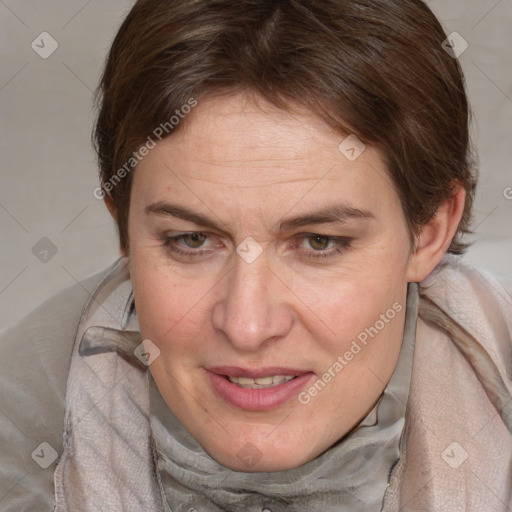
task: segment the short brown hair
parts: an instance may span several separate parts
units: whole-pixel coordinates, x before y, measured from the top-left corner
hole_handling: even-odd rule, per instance
[[[400,200],[412,240],[445,200],[452,194],[454,182],[466,189],[465,211],[449,252],[462,253],[467,245],[460,241],[461,233],[468,233],[471,210],[476,184],[469,133],[470,112],[460,63],[441,47],[446,36],[437,18],[422,0],[224,0],[138,0],[122,24],[112,45],[97,93],[99,112],[93,136],[99,160],[101,184],[111,197],[117,210],[117,223],[121,248],[128,252],[128,217],[132,172],[126,172],[113,185],[112,180],[121,168],[132,170],[137,166],[133,154],[157,127],[165,123],[192,98],[246,91],[256,93],[282,109],[291,110],[293,104],[300,104],[316,114],[341,134],[354,133],[364,142],[381,150]],[[182,129],[185,119],[168,131],[170,136]]]

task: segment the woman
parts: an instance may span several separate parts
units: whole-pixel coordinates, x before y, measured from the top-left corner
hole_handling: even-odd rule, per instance
[[[475,185],[468,134],[469,111],[461,69],[439,23],[424,2],[379,0],[271,1],[141,0],[131,9],[112,46],[99,89],[99,114],[95,132],[102,186],[96,190],[117,223],[123,257],[100,279],[80,316],[59,324],[56,345],[66,356],[50,363],[66,399],[53,398],[56,422],[64,421],[63,441],[47,442],[57,454],[55,472],[26,477],[41,503],[50,503],[55,491],[56,510],[282,511],[507,510],[511,509],[512,413],[512,302],[497,283],[463,262],[461,236],[468,228]],[[14,423],[23,430],[35,413],[17,411]],[[47,459],[49,446],[43,445],[31,458]]]

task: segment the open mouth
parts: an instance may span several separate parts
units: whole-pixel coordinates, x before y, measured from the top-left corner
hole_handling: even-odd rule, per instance
[[[208,368],[207,373],[210,382],[216,394],[229,404],[240,409],[256,411],[260,411],[275,408],[294,398],[299,392],[315,378],[315,374],[310,371],[280,367],[271,367],[261,368],[257,370],[239,367],[228,366],[220,367]]]
[[[296,378],[296,376],[284,375],[279,375],[269,376],[258,378],[237,377],[229,376],[225,375],[224,377],[232,383],[237,385],[243,388],[250,389],[265,389],[275,387],[292,380]]]

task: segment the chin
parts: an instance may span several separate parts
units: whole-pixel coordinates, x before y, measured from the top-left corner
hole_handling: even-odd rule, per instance
[[[298,446],[294,445],[284,446],[283,443],[279,443],[279,449],[276,449],[276,444],[264,446],[264,442],[261,438],[250,440],[248,438],[241,442],[232,443],[235,451],[225,452],[226,446],[215,446],[212,450],[206,449],[211,457],[224,466],[231,470],[239,472],[275,472],[288,470],[300,467],[311,460],[315,458],[315,454],[300,449],[309,443],[303,442]]]

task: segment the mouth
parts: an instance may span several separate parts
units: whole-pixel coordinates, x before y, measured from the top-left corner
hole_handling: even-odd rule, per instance
[[[273,367],[250,370],[238,367],[214,367],[206,370],[214,391],[227,403],[239,409],[259,411],[278,407],[296,396],[304,386],[314,378],[314,374],[310,371],[294,369]]]
[[[277,375],[257,378],[255,379],[244,377],[235,377],[226,375],[225,377],[231,382],[243,388],[252,389],[266,389],[278,386],[283,383],[288,382],[298,377],[296,376],[286,375]]]

